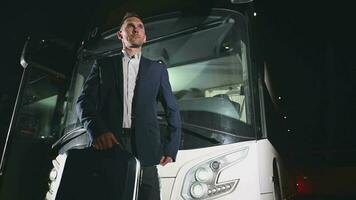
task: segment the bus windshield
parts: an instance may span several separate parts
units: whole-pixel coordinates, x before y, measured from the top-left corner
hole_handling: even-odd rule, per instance
[[[147,41],[143,49],[143,55],[148,58],[164,62],[167,66],[171,85],[180,109],[182,121],[182,142],[181,149],[192,149],[233,143],[243,141],[256,139],[252,122],[252,101],[250,92],[247,25],[244,17],[235,11],[223,9],[213,9],[208,16],[184,16],[179,13],[172,13],[144,19],[147,37]],[[121,52],[121,43],[116,36],[117,28],[102,34],[100,39],[87,46],[82,52],[81,60],[78,65],[68,95],[65,133],[80,126],[75,111],[75,103],[82,86],[95,58],[114,55]],[[160,122],[162,135],[166,134],[166,125],[163,109],[158,109],[157,117]]]

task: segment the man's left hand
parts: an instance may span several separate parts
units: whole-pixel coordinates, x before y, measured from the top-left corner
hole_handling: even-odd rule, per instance
[[[162,156],[160,161],[160,165],[164,166],[169,163],[173,162],[173,161],[172,157],[168,156]]]

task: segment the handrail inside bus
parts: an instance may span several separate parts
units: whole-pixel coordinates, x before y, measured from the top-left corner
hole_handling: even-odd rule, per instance
[[[182,36],[191,34],[211,29],[212,28],[217,27],[224,24],[231,23],[233,23],[226,19],[228,19],[226,16],[223,20],[219,19],[220,20],[215,20],[211,22],[197,26],[191,27],[172,33],[154,38],[147,41],[146,44],[147,45],[158,42],[175,38]],[[100,53],[92,54],[86,55],[88,56],[83,56],[84,59],[89,59],[87,60],[94,59],[109,56],[117,55],[121,52],[121,48],[117,48],[117,49],[105,51]],[[104,37],[104,38],[108,39],[115,36],[115,34],[111,34],[111,35]],[[84,51],[89,52],[91,51],[83,48]]]

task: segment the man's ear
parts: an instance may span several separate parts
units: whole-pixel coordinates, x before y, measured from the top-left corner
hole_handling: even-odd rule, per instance
[[[120,29],[117,33],[117,35],[118,39],[122,40],[123,36],[122,38],[122,31]]]

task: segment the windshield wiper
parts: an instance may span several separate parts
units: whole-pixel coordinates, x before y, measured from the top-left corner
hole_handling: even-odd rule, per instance
[[[246,141],[246,139],[250,140],[251,139],[256,139],[253,137],[241,136],[231,133],[224,131],[214,129],[202,126],[196,125],[197,124],[192,124],[184,122],[182,122],[182,126],[183,125],[187,127],[196,128],[212,132],[222,134],[227,136],[241,139],[245,139]]]
[[[188,127],[186,127],[182,124],[183,125],[182,127],[183,129],[187,129],[189,131],[184,133],[194,136],[198,138],[203,139],[213,144],[219,145],[217,144],[223,144],[223,142],[218,140],[218,139],[206,136],[207,135],[197,133],[197,132]]]

